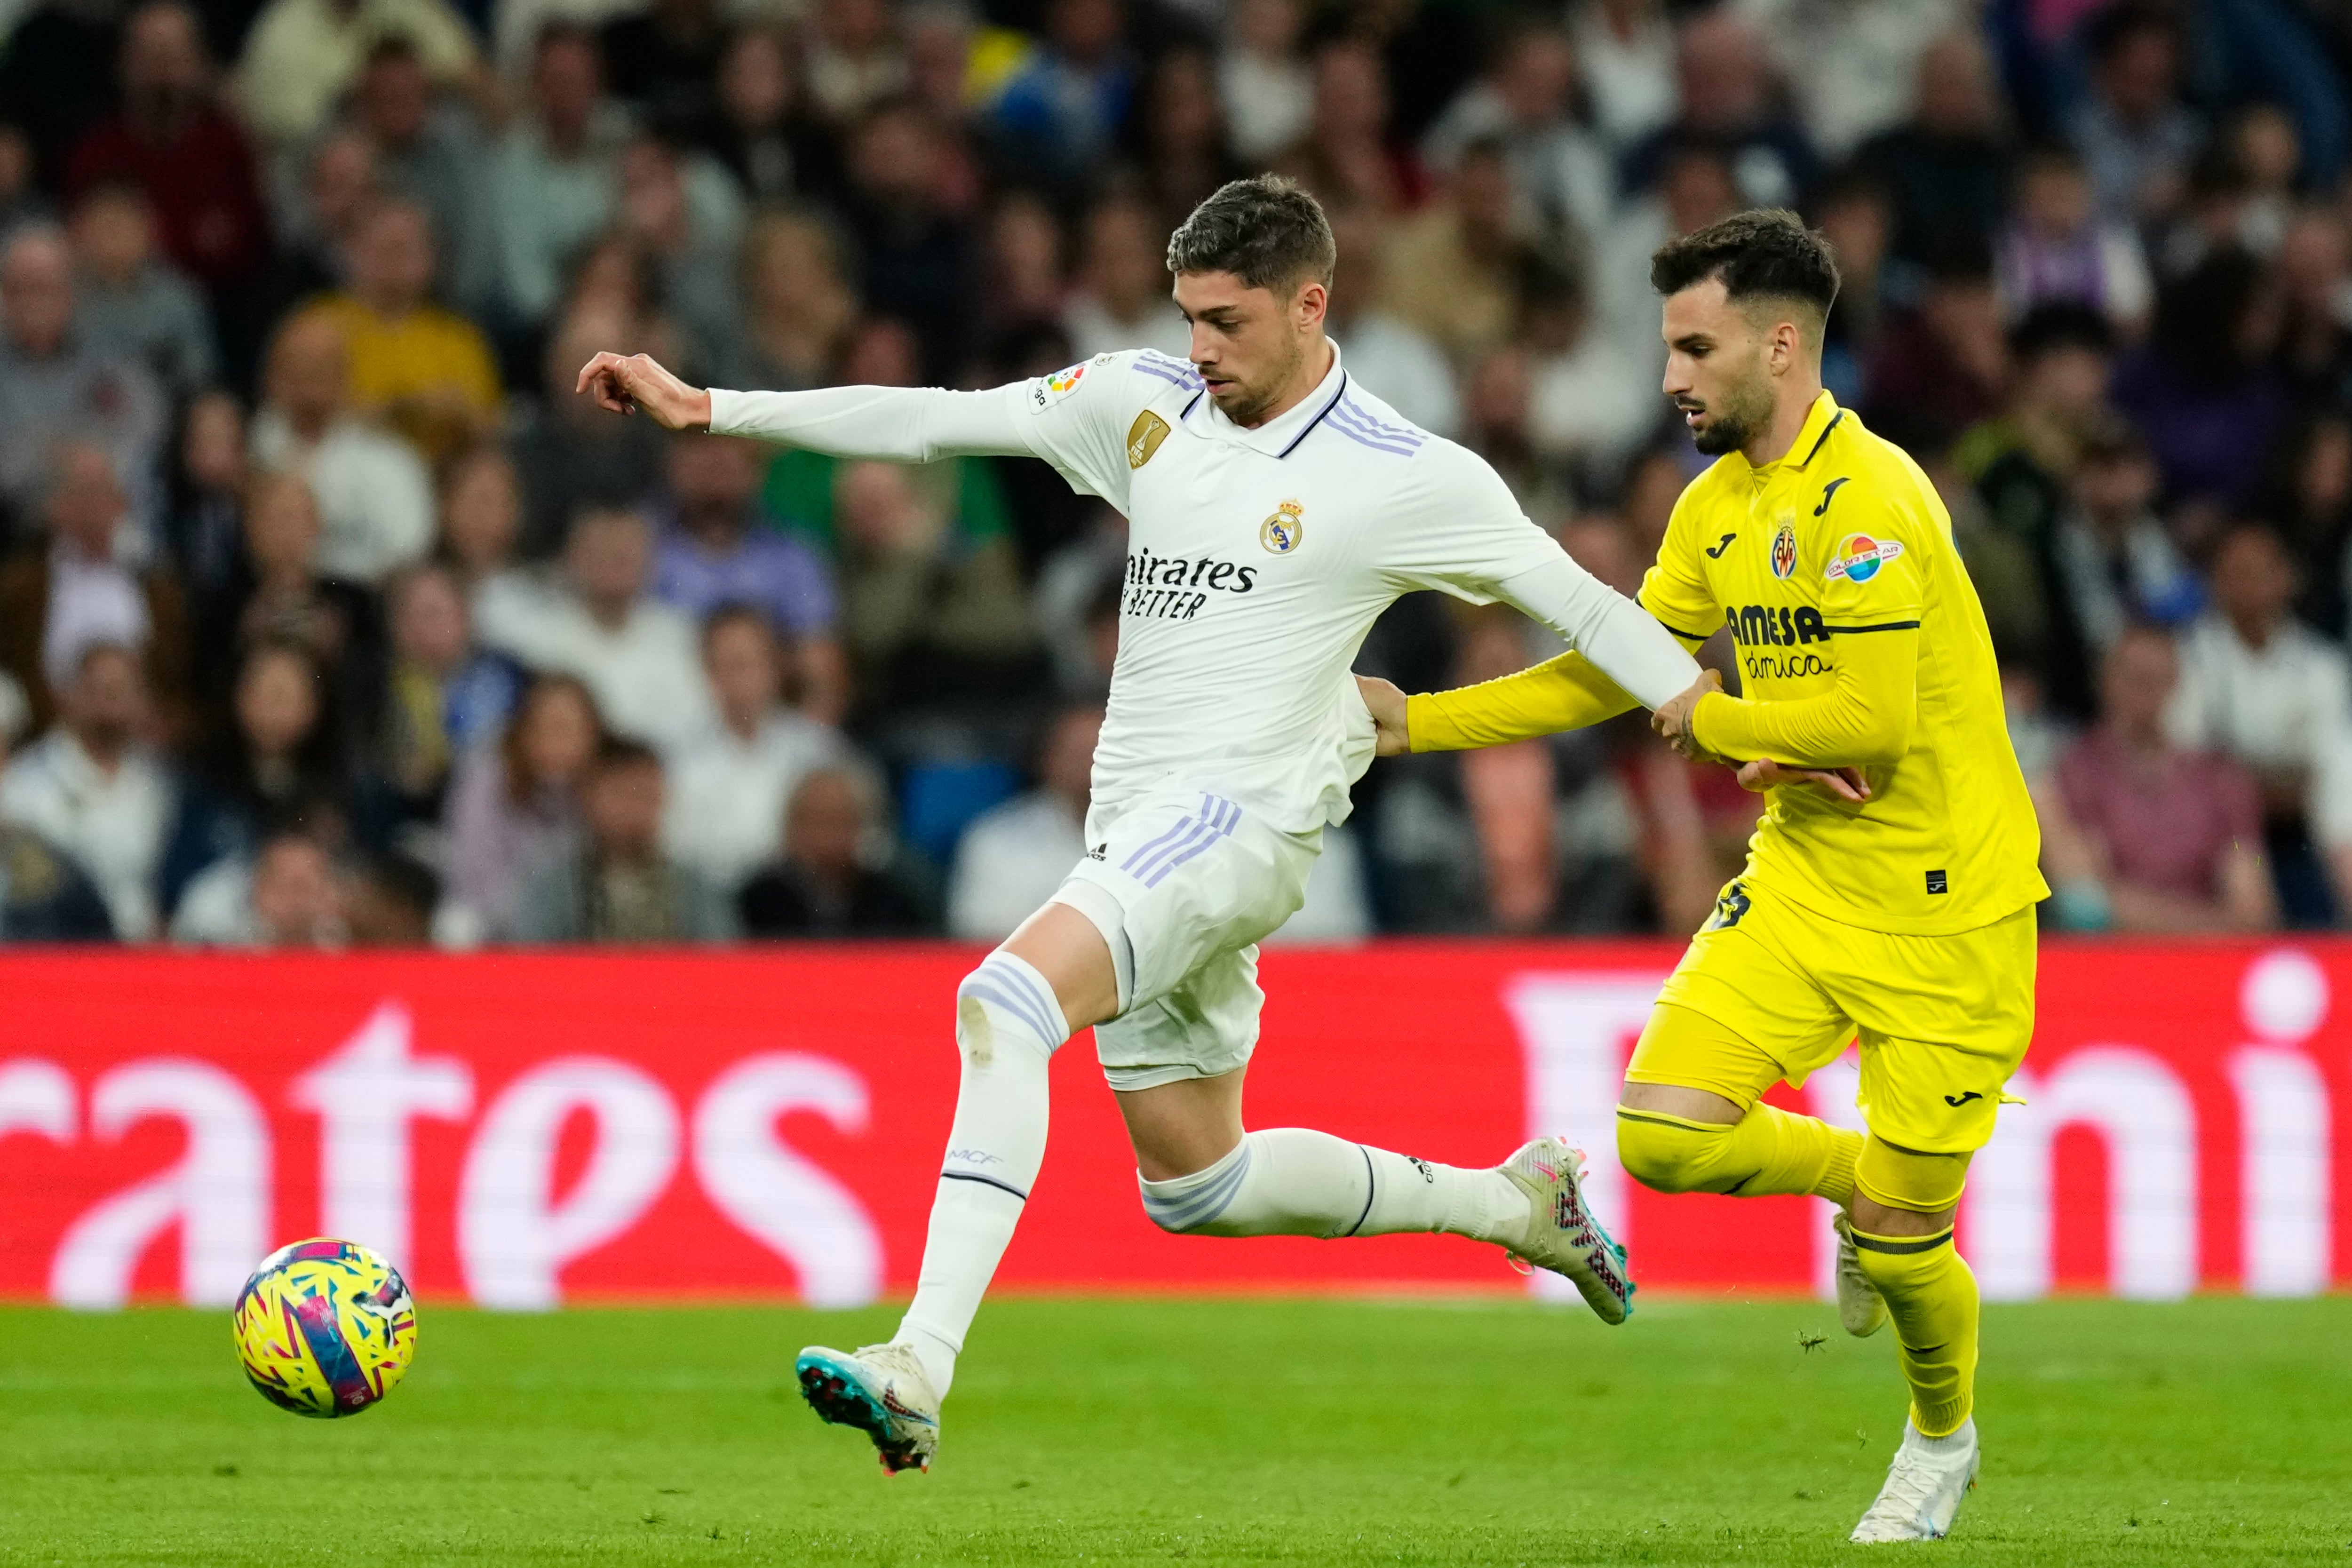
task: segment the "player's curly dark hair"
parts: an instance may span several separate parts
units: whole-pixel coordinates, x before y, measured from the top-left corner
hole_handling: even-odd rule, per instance
[[[1829,242],[1793,212],[1775,207],[1745,211],[1663,245],[1653,256],[1651,273],[1652,287],[1662,296],[1670,296],[1714,277],[1722,280],[1730,301],[1769,298],[1801,301],[1826,316],[1840,289],[1841,278]]]
[[[1328,285],[1336,260],[1336,244],[1325,212],[1316,198],[1286,176],[1262,174],[1228,183],[1200,203],[1170,237],[1166,264],[1172,273],[1231,272],[1250,288],[1265,288],[1286,295],[1309,278]]]

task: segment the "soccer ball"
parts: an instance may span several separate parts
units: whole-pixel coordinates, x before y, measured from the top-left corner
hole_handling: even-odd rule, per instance
[[[241,1290],[233,1315],[233,1334],[247,1376],[264,1398],[300,1415],[331,1418],[359,1414],[384,1397],[404,1374],[414,1355],[416,1315],[405,1281],[383,1258],[356,1244],[331,1238],[315,1238],[289,1244],[266,1258]]]

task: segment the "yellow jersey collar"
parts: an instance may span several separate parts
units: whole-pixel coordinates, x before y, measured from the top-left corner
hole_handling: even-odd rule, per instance
[[[1831,430],[1845,416],[1829,391],[1825,389],[1813,401],[1804,423],[1788,452],[1771,463],[1754,468],[1751,471],[1759,477],[1769,477],[1786,469],[1803,469],[1818,451]]]

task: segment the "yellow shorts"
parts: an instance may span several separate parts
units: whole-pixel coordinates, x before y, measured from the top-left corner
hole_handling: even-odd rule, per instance
[[[1760,1056],[1735,1059],[1720,1048],[1675,1045],[1673,1031],[1651,1030],[1628,1068],[1629,1080],[1707,1089],[1747,1106],[1778,1078],[1798,1086],[1860,1036],[1860,1105],[1870,1132],[1898,1148],[1935,1153],[1971,1152],[1990,1141],[2003,1087],[2024,1058],[2033,1026],[2037,928],[2031,906],[1979,930],[1942,937],[1891,934],[1843,924],[1735,880],[1723,889],[1716,912],[1696,936],[1658,998],[1708,1017],[1752,1044]]]

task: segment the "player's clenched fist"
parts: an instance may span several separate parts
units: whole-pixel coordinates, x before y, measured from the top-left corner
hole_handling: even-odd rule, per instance
[[[708,427],[711,418],[711,400],[708,391],[691,387],[646,354],[623,355],[608,352],[596,353],[583,368],[575,389],[609,411],[631,416],[642,409],[661,426],[671,430]]]
[[[1693,716],[1699,702],[1706,694],[1722,690],[1722,680],[1717,670],[1706,669],[1692,686],[1653,712],[1653,730],[1666,739],[1677,752],[1691,760],[1704,760],[1692,730]]]
[[[1407,753],[1411,749],[1408,724],[1408,699],[1399,687],[1384,679],[1359,675],[1355,678],[1363,700],[1376,723],[1376,755],[1384,757]]]

